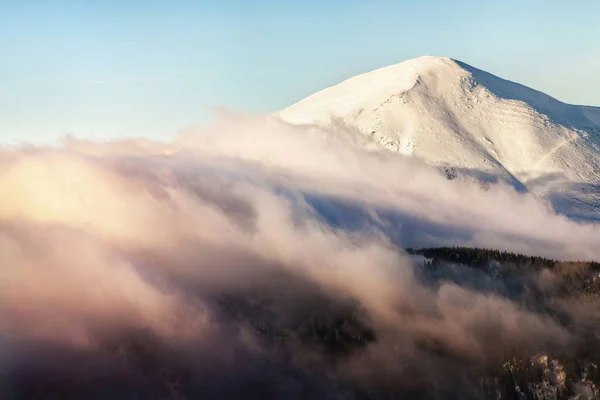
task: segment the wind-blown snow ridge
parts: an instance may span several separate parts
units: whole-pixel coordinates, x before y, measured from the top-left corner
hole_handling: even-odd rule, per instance
[[[383,148],[418,157],[433,165],[445,168],[451,176],[464,174],[476,177],[484,182],[506,181],[519,190],[528,191],[548,200],[556,210],[573,218],[600,219],[600,107],[569,105],[543,93],[498,77],[459,61],[448,58],[425,56],[356,76],[317,93],[279,112],[278,117],[291,124],[313,124],[333,130],[342,125],[363,133],[366,148]]]

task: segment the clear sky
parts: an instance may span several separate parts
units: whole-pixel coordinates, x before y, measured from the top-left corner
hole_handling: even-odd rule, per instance
[[[600,0],[506,0],[502,1],[398,0],[284,0],[161,0],[0,0],[0,142],[28,141],[47,142],[67,134],[95,138],[142,136],[164,139],[173,136],[180,128],[208,121],[212,108],[222,106],[249,112],[273,112],[312,93],[359,73],[426,54],[452,57],[511,80],[534,87],[567,102],[600,106]]]

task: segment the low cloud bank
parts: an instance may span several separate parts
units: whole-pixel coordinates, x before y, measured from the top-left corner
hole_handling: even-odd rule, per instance
[[[106,144],[68,139],[61,149],[35,148],[4,151],[0,156],[0,352],[0,389],[10,398],[168,398],[352,398],[386,396],[391,391],[425,397],[426,393],[475,389],[466,383],[468,373],[485,369],[513,354],[533,354],[550,349],[569,349],[579,337],[584,322],[567,327],[544,310],[525,308],[517,299],[496,291],[480,290],[457,280],[431,285],[399,247],[454,244],[490,247],[566,259],[600,259],[599,227],[574,222],[554,214],[548,205],[500,184],[484,190],[470,180],[450,180],[419,161],[389,153],[363,150],[360,136],[350,131],[325,132],[313,127],[293,127],[272,119],[233,116],[208,128],[182,135],[171,143],[131,140]],[[564,307],[569,316],[581,315],[577,306]]]

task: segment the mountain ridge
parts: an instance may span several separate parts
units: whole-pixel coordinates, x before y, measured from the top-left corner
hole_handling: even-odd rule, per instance
[[[418,157],[430,164],[460,176],[467,175],[487,183],[501,181],[507,182],[518,190],[530,192],[547,201],[559,212],[576,219],[599,219],[600,195],[600,107],[570,105],[534,89],[506,80],[457,60],[445,57],[424,56],[358,75],[314,94],[279,112],[275,116],[289,123],[314,125],[333,130],[340,124],[358,130],[365,138],[367,148],[380,148]]]

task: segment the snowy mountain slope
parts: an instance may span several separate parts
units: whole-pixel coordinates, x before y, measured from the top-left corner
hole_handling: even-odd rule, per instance
[[[419,157],[431,164],[445,168],[451,174],[468,174],[484,181],[505,180],[520,190],[531,192],[550,201],[557,210],[573,218],[600,219],[600,108],[568,105],[540,92],[500,78],[456,60],[428,56],[407,61],[357,76],[319,92],[279,112],[277,116],[291,124],[314,124],[328,128],[341,123],[358,130],[364,135],[368,147],[379,147]]]

